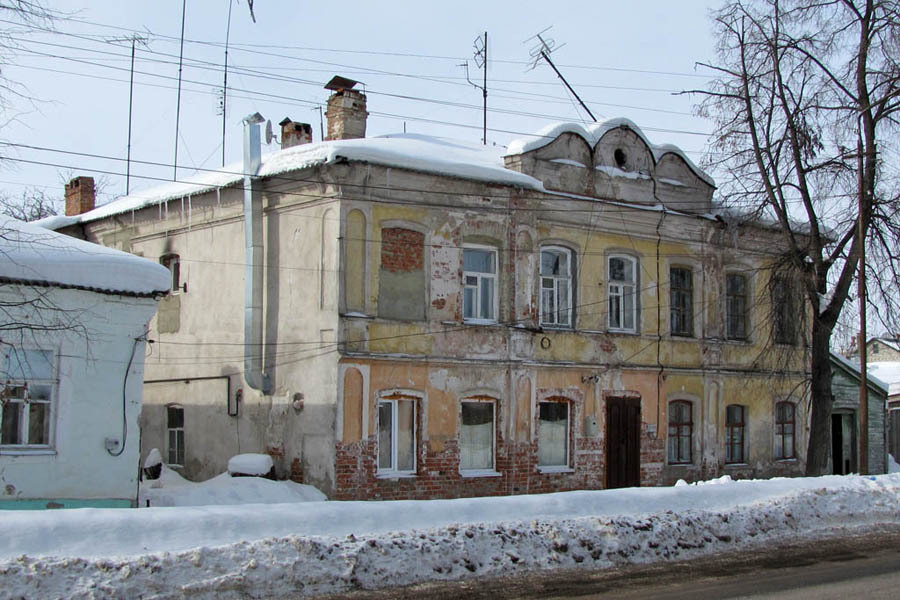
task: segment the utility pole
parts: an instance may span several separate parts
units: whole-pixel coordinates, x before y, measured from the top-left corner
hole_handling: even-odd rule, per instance
[[[173,169],[173,181],[177,180],[177,167],[178,145],[180,117],[180,106],[182,82],[183,58],[184,36],[186,5],[186,0],[183,0],[181,30],[179,64],[177,94],[176,115],[175,138]]]
[[[232,9],[234,0],[228,0],[229,6],[228,11],[226,31],[226,37],[224,53],[224,72],[222,94],[222,104],[221,108],[222,114],[222,166],[225,167],[226,153],[226,126],[227,104],[227,84],[228,62],[228,51],[230,36],[230,28]]]
[[[136,45],[138,43],[147,46],[148,38],[136,35],[123,38],[111,38],[106,41],[113,43],[131,41],[131,47],[130,81],[129,92],[128,130],[127,143],[126,172],[126,195],[130,194],[130,163],[131,153],[132,131],[133,99],[134,69]]]
[[[553,50],[560,48],[564,45],[556,46],[554,39],[545,39],[541,36],[551,28],[549,27],[524,41],[524,43],[536,38],[540,41],[538,45],[529,52],[533,60],[531,69],[535,69],[542,58],[549,65],[586,112],[595,123],[597,119],[557,68],[549,57]]]
[[[869,474],[868,454],[869,454],[867,352],[866,344],[867,332],[866,311],[867,313],[865,251],[866,215],[864,211],[865,201],[864,178],[863,172],[864,164],[861,131],[858,130],[857,162],[858,172],[858,199],[859,203],[858,228],[857,232],[860,255],[858,269],[858,294],[860,306],[860,324],[859,347],[860,369],[859,408],[860,451],[859,468],[861,474]],[[861,119],[857,120],[861,126]]]

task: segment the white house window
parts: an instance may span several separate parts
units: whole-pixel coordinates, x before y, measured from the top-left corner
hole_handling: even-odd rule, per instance
[[[459,432],[460,466],[460,471],[478,471],[494,469],[495,425],[495,403],[491,401],[479,401],[462,401],[461,406],[461,423]]]
[[[611,256],[608,260],[608,300],[609,304],[608,321],[608,327],[612,330],[631,332],[636,331],[636,313],[637,309],[635,292],[636,288],[637,262],[634,258],[626,256]]]
[[[564,401],[549,401],[539,403],[538,452],[538,465],[542,467],[568,467],[569,453],[569,403]]]
[[[464,306],[463,315],[465,320],[479,322],[496,322],[497,308],[497,293],[496,289],[497,271],[497,253],[496,249],[485,247],[465,247],[463,251],[463,282]]]
[[[380,400],[378,407],[378,440],[377,469],[379,474],[409,474],[415,472],[416,428],[416,399],[402,396],[391,396]]]
[[[55,367],[55,356],[52,351],[44,350],[23,349],[13,347],[2,357],[0,379],[3,383],[0,387],[0,444],[3,448],[26,449],[36,449],[49,448],[51,444],[51,429],[54,409],[53,405],[57,386]]]
[[[168,458],[167,465],[175,467],[182,467],[185,463],[185,443],[184,420],[184,411],[183,407],[176,405],[167,405],[167,433],[168,443],[167,450]]]
[[[541,304],[540,321],[542,325],[569,327],[573,326],[572,319],[572,253],[567,249],[559,247],[544,247],[541,251],[540,282]]]

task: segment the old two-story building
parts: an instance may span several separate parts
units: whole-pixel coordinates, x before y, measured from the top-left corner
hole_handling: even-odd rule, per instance
[[[803,306],[786,275],[773,275],[780,243],[771,226],[732,218],[713,205],[714,182],[675,147],[653,145],[634,123],[621,119],[593,125],[557,124],[501,150],[412,134],[365,138],[366,98],[359,90],[337,87],[328,104],[328,140],[311,144],[308,125],[282,121],[282,149],[259,156],[259,115],[245,119],[245,163],[132,195],[81,214],[45,221],[45,226],[160,261],[173,272],[172,292],[161,304],[146,365],[142,449],[159,447],[170,465],[199,480],[223,471],[229,455],[264,451],[275,457],[280,475],[306,481],[338,499],[432,498],[661,484],[728,474],[737,477],[803,473],[807,430]]]

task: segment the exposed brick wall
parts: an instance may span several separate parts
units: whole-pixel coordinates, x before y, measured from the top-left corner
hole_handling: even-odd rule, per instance
[[[382,233],[381,256],[381,269],[392,272],[406,272],[422,270],[424,266],[424,233],[402,228],[383,228]]]

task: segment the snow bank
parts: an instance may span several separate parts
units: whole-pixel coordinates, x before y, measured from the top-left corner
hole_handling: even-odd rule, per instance
[[[50,231],[45,228],[0,215],[0,278],[15,281],[58,285],[114,293],[149,294],[167,292],[171,284],[171,273],[162,265],[137,256]]]
[[[179,473],[163,465],[159,479],[143,481],[140,486],[138,504],[142,507],[181,507],[218,506],[277,504],[326,501],[326,496],[313,486],[300,484],[290,481],[277,481],[256,477],[233,477],[227,472],[203,482],[192,482],[183,478]],[[259,459],[247,459],[248,464],[238,466],[261,467],[266,462]],[[269,459],[269,468],[271,468],[271,457],[262,454]]]
[[[717,480],[716,484],[441,501],[361,502],[329,502],[285,505],[125,510],[90,509],[0,514],[0,572],[10,596],[72,596],[97,594],[119,597],[186,595],[203,598],[284,597],[478,576],[509,575],[540,569],[585,567],[596,568],[690,558],[728,550],[761,546],[789,538],[833,535],[887,523],[900,524],[900,475],[740,481]]]

